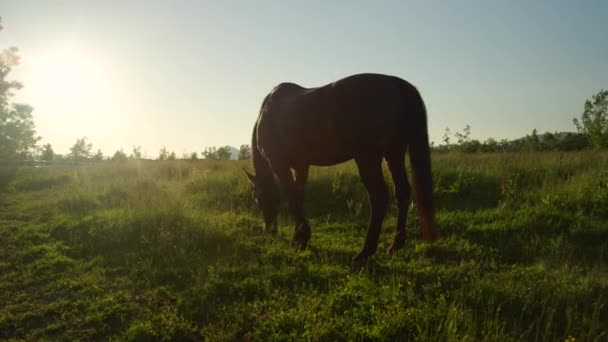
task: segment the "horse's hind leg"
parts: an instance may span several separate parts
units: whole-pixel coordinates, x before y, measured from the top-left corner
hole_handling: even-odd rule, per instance
[[[361,178],[368,192],[371,212],[367,235],[362,250],[354,259],[358,261],[364,261],[370,256],[374,254],[377,249],[379,237],[388,202],[388,191],[384,179],[382,171],[382,157],[372,158],[356,158],[355,160],[358,166]]]
[[[411,197],[411,188],[407,178],[407,175],[405,165],[405,150],[401,150],[387,155],[386,158],[393,180],[395,189],[395,198],[398,209],[398,215],[395,234],[392,245],[388,249],[388,254],[393,254],[404,246],[406,238],[406,227],[407,215]]]

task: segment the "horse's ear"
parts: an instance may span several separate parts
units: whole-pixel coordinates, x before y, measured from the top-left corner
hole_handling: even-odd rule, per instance
[[[250,173],[245,169],[243,167],[243,170],[248,179],[252,184],[253,185],[255,185],[256,181],[256,179],[254,175]]]

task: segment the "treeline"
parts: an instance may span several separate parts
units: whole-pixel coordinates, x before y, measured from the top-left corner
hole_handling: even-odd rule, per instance
[[[164,160],[178,160],[176,159],[189,160],[207,159],[210,160],[228,160],[232,159],[232,147],[228,146],[215,147],[215,146],[204,148],[201,152],[199,157],[199,152],[184,153],[180,156],[163,146],[156,157],[143,156],[141,146],[133,146],[129,154],[122,149],[116,150],[113,155],[105,156],[100,149],[94,152],[92,143],[87,142],[87,138],[83,137],[78,139],[70,149],[70,153],[64,155],[56,154],[53,149],[51,144],[47,143],[40,148],[27,159],[47,162],[56,161],[71,161],[75,162],[94,161],[101,161],[106,160],[119,161],[149,159]],[[250,158],[251,151],[249,145],[241,145],[237,155],[235,159],[244,160]]]
[[[497,141],[491,137],[483,142],[470,138],[471,127],[467,124],[462,131],[453,133],[447,127],[442,139],[444,144],[437,146],[433,144],[431,148],[435,151],[450,151],[455,150],[469,153],[478,152],[511,152],[534,151],[572,151],[590,149],[608,149],[608,90],[601,90],[586,101],[580,119],[574,118],[573,122],[578,132],[574,133],[569,132],[555,133],[548,132],[539,135],[535,129],[523,138],[510,141],[505,139]]]
[[[482,142],[476,139],[470,139],[470,132],[471,128],[468,124],[461,132],[456,132],[452,135],[450,129],[446,129],[443,138],[444,144],[436,146],[432,143],[431,150],[438,152],[458,151],[467,153],[488,152],[523,152],[546,151],[573,151],[589,149],[593,147],[586,134],[569,132],[553,133],[549,132],[539,135],[535,129],[523,138],[512,140],[503,139],[498,141],[492,138],[489,138]]]

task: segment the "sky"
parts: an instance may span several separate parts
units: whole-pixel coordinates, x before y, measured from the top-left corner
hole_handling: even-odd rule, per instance
[[[608,1],[354,1],[183,1],[59,1],[0,0],[0,13],[4,30],[0,32],[0,48],[18,46],[22,61],[9,75],[24,85],[13,101],[32,105],[34,118],[41,143],[51,143],[57,153],[64,153],[82,136],[109,156],[122,147],[128,154],[134,146],[141,146],[146,156],[155,157],[162,146],[179,154],[201,150],[208,146],[249,144],[253,125],[263,98],[277,83],[289,81],[313,88],[349,75],[364,72],[388,73],[407,80],[418,88],[427,104],[430,139],[439,144],[447,127],[453,132],[470,125],[472,138],[518,138],[533,131],[576,131],[571,119],[579,117],[585,100],[608,86],[608,20]]]

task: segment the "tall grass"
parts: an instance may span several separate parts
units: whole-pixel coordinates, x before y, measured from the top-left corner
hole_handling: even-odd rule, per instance
[[[0,339],[239,340],[458,340],[602,340],[608,337],[608,225],[608,154],[601,152],[568,153],[438,154],[433,156],[433,172],[442,240],[434,245],[423,244],[413,210],[406,225],[409,238],[403,251],[391,258],[380,252],[365,266],[350,261],[363,243],[368,217],[367,195],[353,163],[311,170],[305,210],[314,230],[309,250],[297,254],[289,245],[294,226],[283,203],[278,236],[266,235],[241,167],[251,167],[244,161],[137,161],[70,167],[24,168],[1,171],[0,182]],[[389,245],[395,222],[396,209],[392,207],[387,218],[379,251]]]

